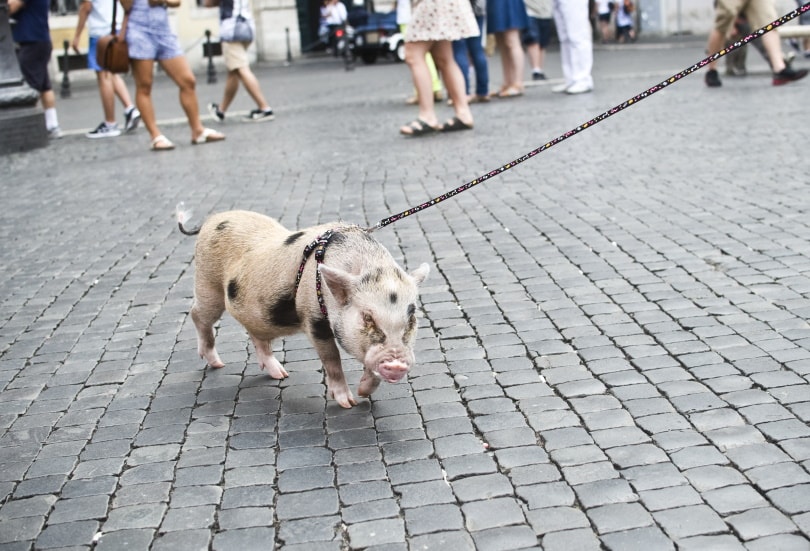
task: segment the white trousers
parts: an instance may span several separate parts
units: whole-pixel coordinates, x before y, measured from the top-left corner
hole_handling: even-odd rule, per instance
[[[558,37],[560,41],[562,70],[566,88],[576,84],[593,87],[592,71],[593,57],[592,31],[589,18],[588,0],[554,0],[554,18]]]

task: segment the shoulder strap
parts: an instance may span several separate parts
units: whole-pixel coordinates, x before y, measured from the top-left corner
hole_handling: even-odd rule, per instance
[[[118,0],[112,0],[113,2],[112,22],[111,25],[111,34],[116,34],[116,26],[117,8]]]

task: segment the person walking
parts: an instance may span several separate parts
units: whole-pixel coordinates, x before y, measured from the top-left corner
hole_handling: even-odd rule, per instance
[[[561,65],[565,82],[552,88],[552,92],[572,94],[590,93],[593,89],[592,69],[593,55],[592,30],[589,15],[588,3],[581,0],[554,0],[554,19],[560,44]]]
[[[708,39],[707,49],[709,53],[714,53],[723,48],[726,38],[729,34],[739,14],[742,13],[752,28],[759,29],[776,19],[777,15],[772,0],[716,0],[714,25]],[[785,63],[779,35],[773,31],[762,35],[761,42],[767,54],[771,67],[773,85],[782,85],[804,78],[808,73],[807,69],[796,70]],[[717,69],[717,59],[708,63],[708,70],[705,76],[705,84],[709,87],[718,87],[722,86]]]
[[[21,72],[25,82],[39,94],[44,113],[46,128],[51,139],[57,139],[63,137],[59,126],[55,98],[48,70],[48,65],[51,59],[52,45],[48,21],[50,0],[8,0],[9,12],[16,22],[12,27],[12,36],[16,45],[16,53]]]
[[[121,0],[126,15],[122,26],[125,30],[131,66],[136,85],[136,103],[151,138],[150,148],[154,151],[164,151],[174,149],[174,145],[166,136],[162,135],[157,124],[153,102],[151,97],[154,75],[154,66],[155,60],[178,87],[180,103],[186,115],[191,132],[191,143],[195,145],[225,140],[225,135],[212,129],[204,127],[200,118],[195,77],[174,33],[170,28],[167,8],[179,6],[179,0]]]
[[[112,26],[113,8],[113,3],[119,0],[82,0],[79,8],[77,24],[72,42],[73,49],[78,52],[79,40],[86,24],[88,28],[89,42],[87,55],[88,67],[95,71],[104,116],[104,120],[93,130],[85,134],[89,138],[103,138],[120,136],[121,132],[115,117],[115,96],[119,98],[125,110],[124,132],[131,132],[137,127],[141,117],[140,113],[133,104],[125,83],[122,77],[104,69],[97,63],[96,54],[98,39],[109,33]],[[115,29],[119,28],[118,21]]]
[[[207,6],[219,5],[220,15],[220,39],[222,43],[222,51],[228,73],[227,74],[223,97],[220,103],[210,103],[207,108],[216,121],[224,122],[226,113],[238,91],[240,82],[256,104],[256,108],[251,111],[243,120],[257,122],[273,120],[274,114],[264,97],[258,80],[250,68],[247,50],[252,41],[236,40],[234,34],[237,18],[244,18],[255,36],[255,26],[249,0],[208,0]]]

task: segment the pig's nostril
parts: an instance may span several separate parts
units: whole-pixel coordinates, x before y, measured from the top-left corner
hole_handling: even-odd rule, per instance
[[[395,361],[393,362],[387,362],[380,364],[379,369],[392,373],[403,373],[408,371],[409,367],[406,363]]]

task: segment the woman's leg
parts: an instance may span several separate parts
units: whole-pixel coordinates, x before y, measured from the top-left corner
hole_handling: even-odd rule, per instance
[[[405,47],[405,60],[411,72],[414,85],[417,94],[419,107],[418,118],[428,125],[436,127],[438,123],[435,111],[434,100],[432,90],[432,81],[429,69],[425,60],[425,55],[429,52],[432,42],[406,42]],[[402,133],[409,134],[407,130]]]
[[[240,80],[239,73],[239,69],[227,71],[225,86],[222,99],[218,106],[220,112],[225,113],[235,97],[236,93],[237,93]]]
[[[453,106],[457,117],[464,123],[470,126],[473,124],[473,118],[469,106],[467,95],[464,88],[464,80],[460,69],[454,60],[451,42],[446,40],[433,43],[431,51],[438,68],[444,77],[447,90],[450,97],[453,101]]]
[[[153,69],[154,64],[153,60],[145,60],[131,59],[131,65],[136,88],[135,97],[136,105],[141,114],[141,118],[152,140],[161,134],[157,125],[154,108],[151,95],[153,80]]]
[[[177,85],[179,89],[179,96],[181,105],[186,115],[192,134],[192,140],[203,134],[204,127],[199,116],[199,107],[195,89],[196,85],[196,79],[185,57],[181,55],[173,58],[158,61],[166,73]]]
[[[504,51],[504,84],[513,89],[522,92],[524,87],[522,77],[524,62],[524,55],[520,39],[520,29],[509,29],[503,33]]]

